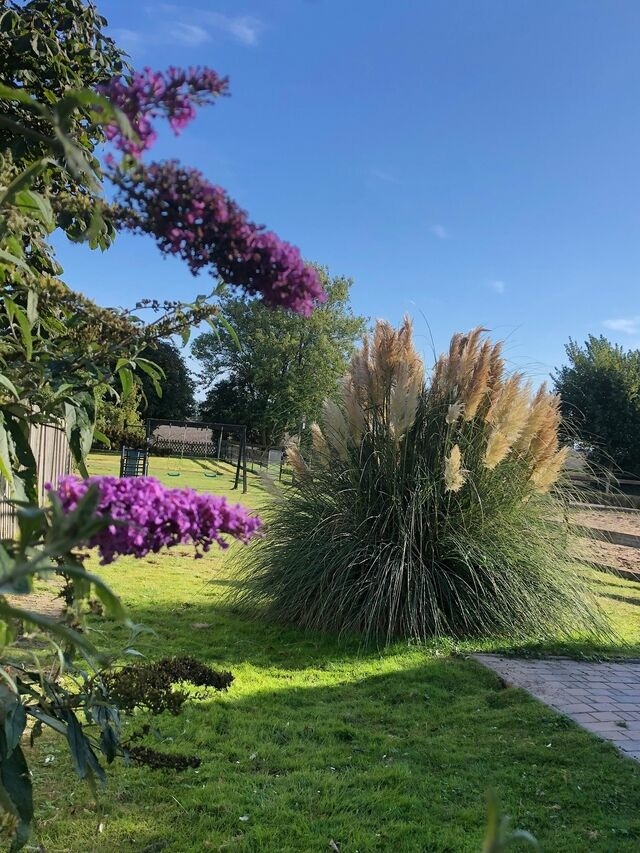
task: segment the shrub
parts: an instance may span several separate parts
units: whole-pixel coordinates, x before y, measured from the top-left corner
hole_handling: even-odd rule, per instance
[[[267,536],[238,556],[246,581],[237,603],[253,611],[258,604],[273,618],[313,629],[361,634],[366,640],[387,641],[399,637],[421,640],[444,634],[460,637],[483,634],[527,636],[605,630],[604,622],[570,558],[563,509],[563,487],[557,485],[567,453],[558,442],[559,400],[543,386],[535,394],[521,374],[507,375],[500,345],[483,338],[483,329],[453,336],[448,354],[439,357],[429,381],[413,344],[411,323],[407,318],[397,332],[387,322],[378,322],[372,340],[365,339],[343,383],[341,404],[326,402],[321,424],[311,427],[313,445],[304,451],[291,447],[288,456],[296,474],[295,483],[266,515]]]

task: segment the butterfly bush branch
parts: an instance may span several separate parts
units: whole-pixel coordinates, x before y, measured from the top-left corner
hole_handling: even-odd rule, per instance
[[[96,510],[96,518],[109,518],[112,523],[94,533],[84,545],[97,548],[103,565],[111,563],[119,556],[143,557],[149,553],[180,544],[194,544],[196,557],[200,557],[215,543],[224,548],[229,547],[225,535],[245,543],[258,532],[262,522],[240,505],[229,505],[224,497],[199,493],[187,488],[177,489],[166,488],[153,477],[123,478],[104,476],[81,480],[71,475],[60,480],[57,489],[48,489],[51,496],[58,500],[64,513],[72,513],[92,485],[98,485],[100,495]]]
[[[195,276],[206,268],[221,277],[226,284],[240,287],[252,294],[261,294],[264,301],[272,307],[284,307],[304,316],[310,315],[315,305],[324,301],[326,296],[316,270],[305,263],[298,249],[264,228],[250,221],[246,212],[231,199],[223,189],[210,183],[198,170],[184,167],[174,160],[135,166],[132,170],[114,169],[110,176],[118,190],[117,199],[119,224],[136,233],[143,233],[153,236],[162,254],[180,257]]]

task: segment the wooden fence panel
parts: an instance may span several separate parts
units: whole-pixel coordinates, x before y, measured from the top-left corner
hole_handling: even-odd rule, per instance
[[[50,425],[31,426],[30,435],[30,444],[37,462],[38,476],[38,499],[41,504],[44,500],[46,483],[56,486],[60,477],[72,472],[72,458],[64,430],[56,426]],[[14,535],[16,522],[15,514],[10,506],[6,503],[9,493],[8,484],[0,475],[0,539],[10,538]]]

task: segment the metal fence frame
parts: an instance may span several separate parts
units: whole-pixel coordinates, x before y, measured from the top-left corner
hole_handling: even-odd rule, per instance
[[[243,493],[247,493],[247,426],[229,423],[162,419],[152,419],[146,421],[147,446],[150,453],[160,450],[176,451],[176,455],[185,456],[194,456],[236,462],[234,489],[238,488],[241,473],[243,482]],[[154,438],[154,430],[161,426],[176,427],[183,430],[183,438]],[[189,428],[211,433],[210,440],[186,440],[186,433]],[[233,443],[223,439],[226,435],[236,437],[238,450],[235,459],[231,450]]]

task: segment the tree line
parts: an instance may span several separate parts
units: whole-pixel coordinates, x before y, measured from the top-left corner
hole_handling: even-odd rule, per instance
[[[182,351],[169,341],[160,342],[143,354],[163,369],[162,396],[158,395],[151,377],[141,373],[139,389],[123,403],[104,395],[98,417],[98,426],[115,446],[143,439],[146,418],[184,419],[247,424],[249,439],[263,447],[280,445],[288,435],[298,435],[319,418],[323,399],[336,397],[355,345],[366,329],[367,319],[353,313],[349,302],[352,280],[342,277],[331,277],[325,269],[317,266],[328,300],[308,319],[290,313],[270,311],[262,302],[246,295],[223,295],[219,307],[227,322],[217,330],[198,335],[192,345],[190,367]],[[584,452],[590,461],[615,473],[640,477],[640,349],[625,349],[601,336],[590,336],[582,346],[572,339],[565,347],[567,361],[552,376],[555,391],[561,396],[565,440]],[[197,400],[196,390],[205,391]]]
[[[196,367],[190,368],[182,352],[170,341],[160,342],[143,354],[163,370],[162,394],[158,395],[155,384],[150,377],[142,372],[139,390],[123,403],[104,395],[98,417],[98,427],[117,448],[122,442],[137,443],[145,439],[144,421],[148,418],[173,420],[196,419],[212,422],[239,423],[248,426],[248,439],[264,447],[281,444],[287,435],[298,434],[319,417],[323,400],[336,396],[353,350],[366,328],[366,319],[353,313],[349,299],[352,281],[344,277],[330,277],[326,269],[316,267],[328,298],[307,318],[288,312],[272,312],[259,300],[244,294],[224,294],[220,300],[220,311],[226,322],[213,331],[200,334],[194,341],[191,352]],[[196,399],[196,388],[204,390],[204,399]]]

